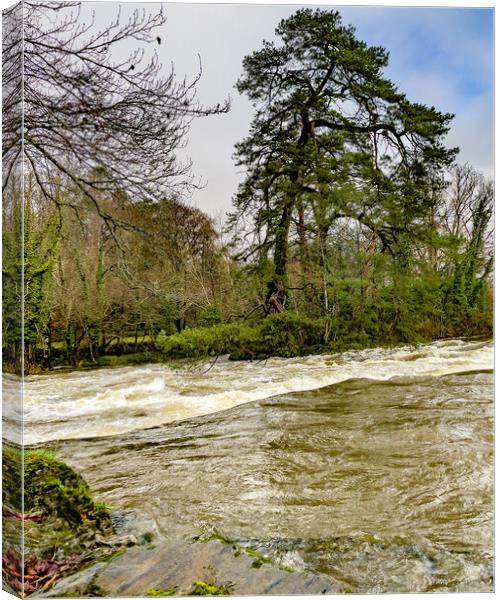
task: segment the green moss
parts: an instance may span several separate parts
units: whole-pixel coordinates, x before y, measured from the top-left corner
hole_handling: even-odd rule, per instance
[[[273,562],[271,561],[273,560],[269,557],[260,553],[252,548],[244,547],[239,547],[234,554],[236,557],[242,554],[246,554],[254,559],[251,565],[251,567],[256,569],[260,568],[264,564]]]
[[[177,591],[177,587],[171,587],[166,589],[155,587],[154,588],[150,588],[145,592],[145,596],[171,596],[175,595]]]
[[[22,452],[21,448],[10,443],[4,442],[2,446],[2,495],[3,507],[19,512],[21,511],[22,502],[21,499],[22,479],[21,475],[22,461]]]
[[[214,584],[210,584],[203,581],[195,581],[192,590],[190,591],[190,595],[197,596],[206,596],[231,595],[233,586],[232,584],[228,583],[220,585]]]
[[[291,573],[295,572],[295,570],[291,567],[287,566],[289,565],[280,564],[279,567],[280,570]]]
[[[103,530],[112,528],[108,507],[104,504],[94,502],[88,486],[81,476],[50,452],[42,450],[28,450],[24,454],[25,494],[24,499],[25,512],[40,514],[47,517],[61,518],[72,524],[80,524],[84,522],[92,525],[98,529]]]

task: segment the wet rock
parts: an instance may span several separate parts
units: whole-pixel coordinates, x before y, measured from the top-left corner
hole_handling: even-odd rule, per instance
[[[163,542],[155,548],[133,547],[115,559],[96,575],[95,582],[99,589],[105,589],[108,596],[140,596],[152,588],[169,589],[175,587],[178,595],[189,595],[195,581],[203,581],[213,585],[229,585],[233,595],[284,594],[328,594],[341,592],[342,586],[328,577],[302,572],[288,572],[269,562],[255,561],[255,555],[244,552],[239,546],[214,540],[203,543],[195,543],[181,539],[177,539]]]
[[[99,562],[79,572],[69,576],[59,581],[48,591],[38,594],[37,597],[80,597],[102,595],[95,592],[98,590],[95,583],[96,575],[108,565],[104,562]],[[104,589],[100,592],[104,595]]]
[[[159,537],[159,530],[155,520],[144,512],[134,509],[124,509],[122,510],[115,510],[110,513],[112,523],[115,534],[121,537],[128,538],[130,542],[142,545],[150,543]]]

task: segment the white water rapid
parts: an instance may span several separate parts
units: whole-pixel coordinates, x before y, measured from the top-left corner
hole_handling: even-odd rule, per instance
[[[221,358],[213,365],[209,362],[195,367],[175,369],[163,364],[98,369],[30,376],[25,379],[24,402],[24,443],[29,444],[66,439],[96,437],[123,433],[224,410],[245,403],[287,393],[314,389],[352,379],[366,379],[384,381],[394,378],[409,378],[432,377],[470,371],[493,369],[493,342],[448,340],[417,347],[402,347],[395,349],[369,349],[338,354],[282,359],[275,358],[260,362],[230,362]],[[4,416],[8,420],[20,411],[14,406],[8,407]]]

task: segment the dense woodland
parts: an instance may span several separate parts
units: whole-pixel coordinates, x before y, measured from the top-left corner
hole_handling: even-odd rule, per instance
[[[190,165],[179,165],[176,156],[193,118],[218,118],[222,122],[230,105],[200,106],[193,95],[197,83],[176,82],[173,72],[164,76],[156,58],[146,60],[138,49],[127,62],[113,63],[112,44],[127,38],[160,44],[155,32],[164,16],[136,14],[129,22],[94,34],[90,28],[80,33],[78,17],[60,16],[61,5],[46,5],[60,20],[46,36],[53,54],[43,55],[36,43],[42,23],[34,7],[29,8],[26,42],[27,76],[24,158],[16,150],[20,132],[16,116],[8,111],[4,139],[3,282],[4,362],[19,365],[21,328],[18,312],[21,299],[20,276],[24,269],[24,369],[31,372],[60,365],[112,364],[228,354],[235,359],[334,351],[352,347],[416,342],[451,336],[491,335],[492,321],[492,225],[493,185],[469,166],[456,164],[457,149],[447,149],[444,140],[454,116],[411,101],[384,76],[388,52],[363,44],[335,11],[302,9],[278,25],[275,42],[267,42],[244,60],[237,90],[252,100],[255,115],[247,137],[235,145],[235,162],[246,172],[225,223],[219,225],[185,199],[192,184]],[[6,48],[14,69],[18,43]],[[52,77],[58,81],[57,93],[44,84]],[[19,244],[24,233],[23,257]]]

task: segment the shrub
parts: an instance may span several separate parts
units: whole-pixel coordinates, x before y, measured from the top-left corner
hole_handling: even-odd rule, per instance
[[[239,328],[238,324],[231,324],[227,325],[219,325],[207,327],[187,329],[180,333],[168,336],[164,335],[159,336],[157,342],[157,349],[165,356],[176,358],[198,358],[228,353],[232,341],[238,338]]]
[[[217,305],[213,304],[206,304],[200,311],[198,318],[199,325],[208,327],[221,324],[223,321],[223,317],[221,309]]]
[[[307,353],[313,348],[322,346],[325,327],[324,319],[313,320],[290,312],[270,315],[259,324],[258,328],[259,350],[263,354],[285,357],[292,357]]]
[[[322,344],[325,324],[324,320],[313,320],[291,313],[282,313],[269,316],[254,327],[239,323],[225,324],[208,327],[185,330],[181,333],[169,336],[159,335],[157,343],[158,350],[166,357],[175,358],[197,358],[227,354],[233,359],[244,359],[274,356],[290,357],[308,353],[313,348],[320,348]]]

